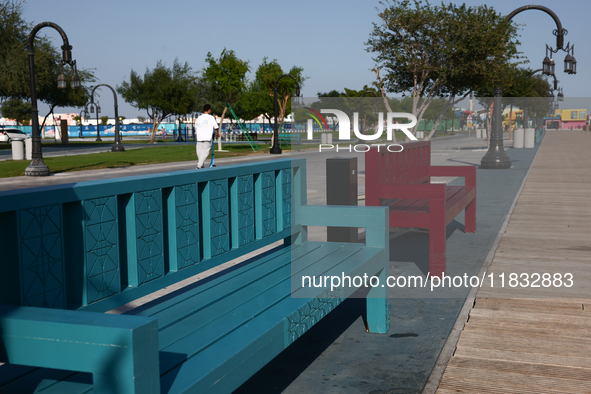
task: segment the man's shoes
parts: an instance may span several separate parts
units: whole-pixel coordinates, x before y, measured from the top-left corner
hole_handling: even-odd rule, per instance
[[[215,163],[214,165],[209,166],[211,167],[216,167]]]
[[[196,169],[201,169],[203,167],[196,167]]]

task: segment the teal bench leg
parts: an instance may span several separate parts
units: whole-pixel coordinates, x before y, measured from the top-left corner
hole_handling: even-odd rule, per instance
[[[125,316],[78,311],[41,308],[0,306],[0,361],[37,367],[54,368],[92,373],[94,393],[131,394],[160,394],[158,335],[158,328],[156,319],[137,316]]]
[[[390,328],[390,313],[389,290],[386,281],[387,274],[385,268],[379,275],[379,286],[371,288],[367,296],[367,322],[369,331],[373,333],[387,333]]]

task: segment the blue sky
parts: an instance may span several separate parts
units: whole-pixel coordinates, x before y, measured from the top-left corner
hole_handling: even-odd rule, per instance
[[[250,62],[252,76],[264,57],[278,60],[285,70],[295,65],[303,67],[306,79],[302,92],[307,97],[331,90],[347,88],[360,89],[374,80],[372,55],[364,50],[373,22],[378,22],[376,7],[382,8],[378,1],[362,1],[304,0],[300,1],[254,0],[249,1],[227,0],[223,2],[178,0],[102,0],[98,2],[63,0],[28,0],[24,6],[25,20],[35,23],[49,21],[57,23],[67,34],[79,67],[93,69],[100,82],[114,87],[129,77],[131,69],[142,73],[162,59],[169,67],[176,58],[191,65],[194,70],[202,70],[208,51],[217,58],[224,47],[235,51],[238,57]],[[543,5],[555,11],[568,33],[564,41],[575,45],[578,73],[571,76],[563,73],[564,51],[554,55],[559,83],[567,97],[590,97],[591,55],[589,27],[591,23],[591,0],[536,0],[536,4]],[[540,68],[545,54],[545,44],[555,47],[554,20],[542,11],[530,10],[517,15],[513,20],[522,25],[520,50],[531,62],[528,66],[534,69]],[[486,4],[505,15],[519,7],[534,3],[509,0],[482,1],[466,0],[466,4],[472,6]],[[100,88],[102,114],[113,116],[113,100],[107,88]],[[146,114],[119,99],[119,114],[130,118]],[[51,38],[56,46],[61,46],[61,39],[56,31],[46,27],[40,32]],[[40,113],[44,115],[48,108],[40,103]],[[76,109],[55,109],[58,113]]]

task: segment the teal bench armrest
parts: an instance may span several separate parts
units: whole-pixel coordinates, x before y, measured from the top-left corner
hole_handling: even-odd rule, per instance
[[[93,389],[98,393],[160,393],[158,331],[156,319],[137,316],[117,315],[78,311],[27,307],[0,306],[0,362],[40,367],[54,368],[93,373]]]
[[[305,205],[300,208],[299,216],[297,219],[302,226],[323,226],[346,227],[362,227],[366,229],[366,246],[387,248],[389,243],[389,212],[387,207],[334,206],[314,205]]]

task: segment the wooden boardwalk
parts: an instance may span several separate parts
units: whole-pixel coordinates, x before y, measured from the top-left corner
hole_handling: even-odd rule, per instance
[[[487,273],[487,280],[477,293],[475,303],[458,341],[455,352],[448,363],[436,393],[512,393],[591,393],[591,132],[573,131],[549,131],[542,144],[513,211],[506,229]],[[553,275],[551,281],[543,282],[544,274],[562,274],[562,284]],[[512,282],[517,287],[511,287],[509,281],[511,272],[520,275],[519,282]],[[572,274],[573,286],[565,287],[569,282],[566,273]],[[540,280],[533,284],[536,274],[540,274]],[[504,287],[501,287],[501,276],[504,272]],[[525,282],[523,274],[528,274],[529,284]],[[492,273],[494,281],[492,287],[489,278]]]

